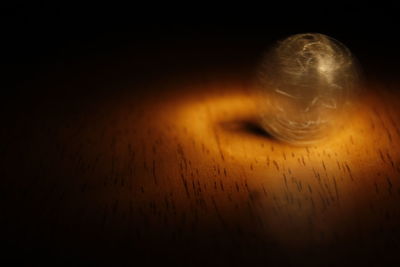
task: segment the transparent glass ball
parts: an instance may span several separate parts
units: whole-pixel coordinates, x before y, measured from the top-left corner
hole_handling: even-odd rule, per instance
[[[261,93],[260,101],[261,117],[261,126],[270,134],[278,139],[295,144],[308,144],[320,140],[325,137],[337,127],[354,95],[358,88],[359,78],[359,72],[358,65],[348,48],[338,41],[325,35],[316,33],[306,33],[293,35],[279,42],[266,53],[260,66],[258,79]]]

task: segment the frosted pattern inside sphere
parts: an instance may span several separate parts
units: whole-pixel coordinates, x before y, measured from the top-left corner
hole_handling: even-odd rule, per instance
[[[337,126],[338,118],[343,115],[344,110],[357,86],[359,73],[352,55],[348,48],[336,40],[323,34],[309,33],[293,35],[279,42],[264,56],[259,73],[259,82],[262,94],[261,98],[262,125],[268,133],[281,140],[297,144],[304,144],[311,143],[324,137],[331,131],[333,125]]]

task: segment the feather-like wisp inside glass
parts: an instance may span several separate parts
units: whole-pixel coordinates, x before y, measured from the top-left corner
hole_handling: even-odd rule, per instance
[[[280,140],[295,144],[310,144],[322,139],[327,136],[334,128],[338,126],[354,96],[359,87],[359,69],[355,59],[348,48],[338,41],[325,35],[316,33],[306,33],[293,35],[279,42],[264,55],[258,74],[258,82],[261,95],[259,99],[261,114],[261,126],[270,134]]]

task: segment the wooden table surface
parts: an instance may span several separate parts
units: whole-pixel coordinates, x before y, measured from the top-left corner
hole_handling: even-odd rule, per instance
[[[304,265],[337,266],[375,265],[395,263],[400,244],[400,116],[398,84],[380,80],[367,81],[344,127],[339,129],[323,142],[310,146],[291,146],[275,140],[258,128],[252,74],[246,67],[219,70],[202,68],[179,75],[179,71],[168,70],[168,64],[160,65],[165,74],[151,73],[149,65],[132,68],[132,76],[126,75],[122,81],[120,70],[128,71],[116,63],[103,66],[97,62],[97,69],[85,79],[90,63],[66,74],[61,70],[52,72],[26,85],[27,97],[9,104],[16,109],[4,113],[1,150],[4,158],[1,163],[3,196],[1,222],[2,238],[9,249],[5,251],[17,262],[32,263],[52,262],[56,265],[81,263],[108,264],[160,264],[175,263],[182,266],[260,266],[295,266]],[[146,72],[146,78],[137,79]]]

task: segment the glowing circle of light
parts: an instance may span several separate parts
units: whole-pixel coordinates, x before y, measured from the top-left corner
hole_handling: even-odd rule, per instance
[[[315,33],[293,35],[279,42],[264,55],[258,74],[258,79],[261,95],[260,99],[261,119],[261,125],[269,133],[276,138],[294,144],[308,144],[322,139],[337,127],[346,110],[358,87],[359,79],[359,71],[356,61],[348,48],[338,41],[326,35]]]

